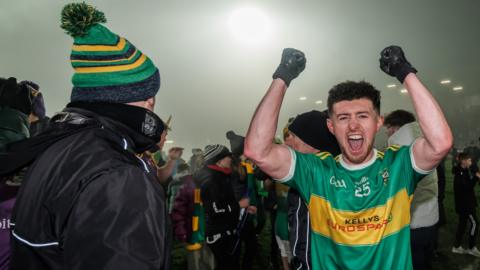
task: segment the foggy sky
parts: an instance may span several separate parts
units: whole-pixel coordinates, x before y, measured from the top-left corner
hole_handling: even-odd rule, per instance
[[[408,96],[400,93],[399,83],[382,72],[378,66],[379,53],[384,47],[394,44],[402,46],[408,59],[419,71],[418,75],[437,98],[445,112],[459,144],[464,144],[480,136],[477,118],[480,112],[480,89],[478,82],[480,71],[480,56],[478,47],[480,43],[480,1],[415,0],[399,1],[370,0],[358,1],[189,1],[105,0],[88,2],[104,12],[108,21],[105,25],[112,31],[126,38],[152,59],[159,68],[161,76],[161,87],[157,97],[156,113],[164,120],[173,114],[173,129],[167,138],[176,142],[165,147],[177,145],[186,147],[185,159],[189,157],[191,147],[203,148],[206,144],[219,143],[228,145],[225,134],[229,129],[244,135],[255,109],[270,83],[272,74],[279,62],[282,48],[293,47],[306,52],[307,69],[290,85],[280,115],[279,132],[290,116],[314,109],[325,110],[328,90],[337,83],[347,80],[367,80],[382,91],[382,114],[397,109],[413,109]],[[72,39],[60,27],[60,11],[67,1],[2,0],[0,11],[0,76],[32,80],[39,84],[44,95],[48,116],[62,110],[69,101],[72,86],[70,80],[73,73],[69,60]],[[227,26],[229,15],[235,10],[244,6],[255,7],[265,13],[272,26],[268,41],[258,46],[249,46],[235,39]],[[443,79],[452,79],[452,84],[444,86],[439,83]],[[453,85],[461,85],[464,89],[458,92],[451,91]],[[384,145],[384,136],[382,131],[376,145]],[[385,85],[395,83],[397,87],[389,90]],[[302,95],[308,98],[304,101],[298,100]],[[324,104],[315,104],[315,100],[322,100]]]

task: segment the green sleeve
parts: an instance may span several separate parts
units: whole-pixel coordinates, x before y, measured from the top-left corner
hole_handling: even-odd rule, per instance
[[[422,169],[417,166],[416,166],[413,154],[413,146],[415,142],[414,142],[408,147],[409,151],[408,150],[409,153],[410,163],[413,169],[413,171],[414,177],[411,179],[415,180],[413,182],[414,187],[416,187],[416,186],[420,180],[424,179],[427,175],[431,174],[433,170],[427,171]]]
[[[289,148],[292,156],[292,160],[289,172],[287,176],[282,179],[277,179],[282,183],[287,185],[297,190],[305,201],[308,203],[310,195],[314,187],[315,178],[318,182],[321,180],[316,178],[321,177],[325,174],[323,172],[324,168],[321,159],[313,154],[304,154],[293,150]]]
[[[406,187],[410,196],[414,191],[419,181],[427,175],[431,173],[431,171],[426,171],[421,169],[416,166],[415,161],[413,155],[413,143],[409,146],[401,146],[397,154],[397,158],[401,159],[403,171],[402,174],[406,176],[401,178],[404,179]]]

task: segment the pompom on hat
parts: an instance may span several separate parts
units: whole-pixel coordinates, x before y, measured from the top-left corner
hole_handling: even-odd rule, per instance
[[[71,64],[75,72],[72,78],[73,87],[71,95],[71,101],[126,103],[146,100],[155,96],[160,87],[160,77],[158,69],[151,60],[126,39],[117,35],[101,24],[107,22],[104,13],[83,2],[67,4],[63,9],[61,15],[61,26],[74,40],[70,58]]]

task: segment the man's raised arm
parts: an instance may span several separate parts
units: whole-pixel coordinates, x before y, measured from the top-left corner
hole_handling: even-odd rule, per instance
[[[292,80],[298,76],[305,69],[306,59],[302,52],[295,49],[288,48],[283,50],[281,62],[277,69],[273,75],[273,80],[267,92],[258,106],[249,127],[245,141],[244,154],[251,159],[267,174],[276,179],[281,179],[288,175],[291,162],[291,156],[286,146],[273,144],[273,141],[277,127],[279,114],[282,102],[287,88]]]
[[[397,78],[406,88],[412,100],[418,119],[418,121],[424,136],[418,139],[413,146],[413,153],[416,166],[420,169],[428,171],[434,168],[448,153],[453,144],[453,136],[441,108],[427,88],[422,84],[415,74],[418,71],[407,61],[401,48],[397,46],[391,46],[386,48],[381,52],[380,65],[381,69],[388,74]]]

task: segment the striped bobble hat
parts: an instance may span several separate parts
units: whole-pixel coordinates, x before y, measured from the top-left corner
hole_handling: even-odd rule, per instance
[[[160,77],[158,69],[151,60],[126,39],[117,35],[101,24],[107,22],[104,13],[83,2],[67,4],[62,10],[61,19],[61,26],[74,40],[70,58],[71,64],[75,72],[72,78],[73,87],[71,95],[71,101],[126,103],[146,100],[155,96],[160,87]]]
[[[211,165],[209,164],[214,164],[225,157],[231,155],[231,153],[227,147],[223,145],[217,144],[213,144],[215,145],[207,145],[205,148],[203,155],[206,164]]]

